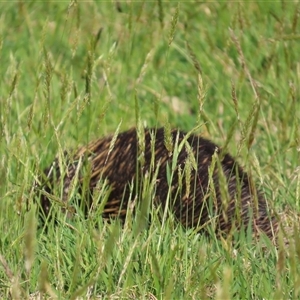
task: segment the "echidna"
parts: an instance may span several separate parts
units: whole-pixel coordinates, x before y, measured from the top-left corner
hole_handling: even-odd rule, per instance
[[[63,187],[59,198],[68,202],[75,185],[83,202],[89,207],[97,187],[106,180],[111,189],[103,211],[103,218],[109,218],[115,216],[125,219],[129,202],[136,198],[139,204],[143,199],[142,191],[144,182],[152,182],[153,204],[161,207],[163,211],[171,211],[184,226],[198,228],[203,231],[212,222],[218,234],[228,233],[232,230],[251,227],[254,236],[262,232],[272,239],[278,228],[277,220],[274,216],[270,216],[267,203],[262,194],[256,190],[247,174],[229,154],[225,154],[212,142],[202,137],[176,130],[172,130],[168,133],[162,128],[157,129],[145,129],[138,135],[135,128],[113,136],[105,137],[95,141],[86,146],[81,148],[71,157],[66,158],[66,162],[59,164],[58,158],[45,172],[46,181],[41,196],[41,204],[44,215],[48,215],[51,207],[53,190],[62,183]]]

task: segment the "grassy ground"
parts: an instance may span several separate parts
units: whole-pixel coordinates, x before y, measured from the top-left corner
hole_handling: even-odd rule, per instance
[[[272,208],[287,215],[296,214],[300,211],[300,179],[299,166],[300,132],[299,127],[300,29],[300,5],[296,2],[255,2],[173,3],[140,1],[90,2],[26,2],[0,3],[0,139],[1,161],[0,174],[2,182],[0,189],[0,299],[37,298],[43,293],[53,299],[97,298],[112,299],[295,299],[300,297],[300,243],[297,235],[290,249],[282,247],[275,249],[270,245],[264,250],[257,244],[244,244],[235,250],[229,242],[197,235],[192,230],[186,231],[170,219],[162,227],[154,212],[150,228],[139,230],[141,220],[128,220],[123,230],[117,221],[110,225],[103,222],[98,215],[86,220],[79,217],[66,227],[63,214],[60,219],[61,226],[50,226],[47,233],[37,226],[32,185],[36,177],[62,149],[76,147],[91,140],[114,132],[119,125],[123,131],[136,125],[138,117],[145,126],[162,126],[169,122],[172,127],[189,130],[198,125],[202,125],[198,131],[228,149],[256,179],[268,198]]]

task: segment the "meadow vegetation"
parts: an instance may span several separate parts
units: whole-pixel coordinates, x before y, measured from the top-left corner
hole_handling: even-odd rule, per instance
[[[38,2],[32,1],[4,2],[0,3],[0,201],[0,299],[9,299],[91,299],[295,299],[300,297],[300,244],[298,225],[295,219],[300,210],[300,131],[299,127],[300,109],[299,98],[300,59],[300,5],[298,1],[264,2],[238,2],[224,1],[207,3],[159,1],[48,1]],[[86,219],[80,214],[70,221],[58,208],[58,226],[51,221],[47,229],[42,226],[37,216],[35,181],[56,155],[61,155],[64,149],[74,149],[94,139],[139,125],[150,127],[169,126],[188,131],[198,126],[197,133],[209,138],[229,151],[256,180],[258,186],[268,199],[271,209],[287,220],[289,226],[295,233],[288,248],[282,244],[285,233],[281,233],[277,249],[270,243],[250,242],[241,234],[238,248],[229,240],[219,240],[213,235],[203,236],[182,227],[170,217],[162,224],[154,210],[149,226],[130,213],[123,229],[117,219],[109,224],[103,221],[99,212]],[[99,197],[105,197],[107,191],[103,190]]]

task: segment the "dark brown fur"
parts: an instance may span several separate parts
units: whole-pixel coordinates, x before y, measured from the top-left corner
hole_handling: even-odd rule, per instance
[[[143,153],[143,146],[139,147],[139,142],[135,128],[119,134],[113,145],[111,136],[100,139],[78,150],[72,159],[67,159],[67,166],[64,170],[60,170],[57,158],[52,166],[45,171],[48,179],[41,197],[43,212],[47,216],[51,207],[51,197],[46,193],[51,193],[54,187],[58,185],[61,179],[61,174],[65,174],[63,180],[62,200],[67,202],[71,182],[78,171],[78,187],[81,194],[83,182],[87,182],[90,195],[93,191],[100,179],[107,179],[111,189],[108,200],[104,208],[103,215],[106,218],[118,216],[124,220],[130,197],[130,183],[142,185],[142,179],[148,174],[152,179],[158,166],[155,188],[154,205],[160,205],[164,209],[167,205],[181,223],[188,227],[205,228],[206,224],[214,223],[217,233],[228,233],[231,229],[251,226],[255,235],[262,231],[271,238],[277,230],[277,220],[269,215],[267,203],[259,191],[257,192],[247,175],[229,154],[220,155],[220,149],[211,141],[195,135],[190,135],[178,155],[170,190],[167,178],[167,169],[171,170],[175,150],[176,140],[178,136],[178,145],[184,140],[186,133],[174,130],[171,133],[173,149],[166,146],[164,130],[161,128],[156,130],[145,129],[144,134],[145,140]],[[183,174],[187,164],[188,152],[192,152],[197,165],[196,169],[191,168],[190,177],[190,192],[184,174],[181,185],[179,171]],[[134,194],[132,199],[142,200],[136,188],[132,188]],[[211,166],[214,153],[216,157],[214,168]],[[151,133],[155,138],[155,144],[151,143]],[[88,175],[83,175],[83,164]],[[84,194],[81,198],[88,199],[88,195]],[[144,164],[140,159],[138,164],[138,157],[144,159]],[[167,202],[169,189],[171,196]],[[81,164],[77,171],[80,160]]]

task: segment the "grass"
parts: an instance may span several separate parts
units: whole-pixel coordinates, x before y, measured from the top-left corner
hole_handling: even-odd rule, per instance
[[[227,240],[217,240],[212,234],[209,238],[183,229],[170,217],[162,225],[155,211],[149,228],[139,231],[140,220],[138,216],[129,217],[123,230],[117,220],[107,225],[97,213],[87,220],[79,216],[70,222],[61,213],[58,226],[50,224],[47,233],[39,226],[35,211],[33,182],[58,153],[88,143],[91,139],[115,132],[118,127],[123,130],[136,126],[169,126],[189,130],[201,124],[198,132],[223,146],[238,159],[247,171],[254,175],[258,185],[265,193],[272,208],[289,216],[298,214],[300,209],[299,149],[300,145],[299,117],[300,51],[299,13],[300,7],[298,2],[248,2],[177,3],[160,1],[122,2],[26,2],[0,3],[0,136],[1,162],[0,174],[2,181],[0,188],[0,297],[4,299],[36,299],[43,293],[47,299],[96,299],[207,299],[297,299],[300,293],[299,238],[296,234],[290,248],[269,246],[263,250],[259,244],[243,243],[243,236],[238,250]]]

